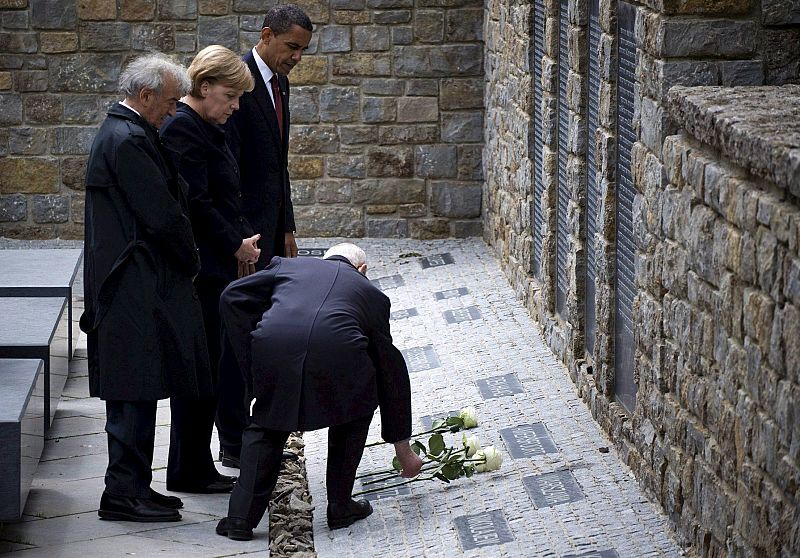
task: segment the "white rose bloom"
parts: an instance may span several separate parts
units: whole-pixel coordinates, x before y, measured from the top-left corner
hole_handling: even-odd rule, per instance
[[[477,463],[476,468],[476,472],[488,472],[498,470],[500,469],[503,460],[502,455],[494,446],[489,446],[482,449],[477,452],[474,457],[476,459],[485,459],[485,463]]]
[[[466,449],[466,457],[470,458],[473,457],[480,448],[480,444],[479,440],[477,436],[471,436],[467,437],[465,433],[462,433],[462,440],[463,444]]]
[[[478,424],[477,412],[474,407],[470,407],[462,408],[458,416],[463,420],[464,428],[469,429],[476,427]]]

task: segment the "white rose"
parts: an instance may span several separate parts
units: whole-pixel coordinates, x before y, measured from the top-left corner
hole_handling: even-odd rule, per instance
[[[466,450],[466,457],[473,457],[480,448],[479,440],[477,436],[471,436],[467,437],[465,433],[462,433],[462,440],[464,447]]]
[[[476,472],[488,472],[498,470],[500,469],[503,460],[502,455],[494,446],[489,446],[482,449],[477,452],[474,457],[476,459],[485,459],[484,463],[477,462],[476,466]]]
[[[460,410],[459,416],[462,420],[465,429],[470,429],[476,427],[478,423],[477,413],[474,407],[467,407]]]

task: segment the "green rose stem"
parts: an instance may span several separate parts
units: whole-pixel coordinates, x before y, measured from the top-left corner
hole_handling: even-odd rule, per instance
[[[366,490],[355,493],[351,496],[355,497],[371,493],[379,492],[406,485],[416,482],[427,481],[435,479],[435,474],[427,477],[420,477],[418,476],[412,479],[402,482]],[[476,462],[485,463],[486,459],[480,459],[476,460],[472,459],[464,460],[464,463],[469,463]],[[439,466],[427,469],[425,470],[439,469]],[[370,484],[372,483],[366,483],[363,485]]]
[[[386,475],[386,476],[363,483],[361,485],[373,484],[396,476],[398,472],[395,468],[368,473],[356,476],[356,479],[371,477],[379,475]],[[452,447],[450,452],[441,452],[440,457],[449,459],[450,457],[459,453],[465,453],[468,448],[463,448],[458,450],[452,451]],[[434,463],[441,463],[441,459],[435,459],[424,460],[422,466],[428,465]],[[424,468],[420,471],[430,470],[433,468]]]
[[[412,437],[418,437],[434,433],[444,433],[450,431],[453,426],[443,425],[442,426],[435,428],[419,433],[415,433],[410,436]],[[382,440],[366,444],[364,447],[367,448],[382,445],[388,444],[389,443]]]

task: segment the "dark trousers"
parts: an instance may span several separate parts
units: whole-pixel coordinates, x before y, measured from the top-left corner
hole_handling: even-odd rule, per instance
[[[233,518],[246,519],[252,527],[256,527],[266,511],[270,496],[277,482],[283,449],[290,433],[267,429],[251,423],[244,431],[241,458],[240,475],[231,495],[228,516]],[[328,502],[343,503],[348,502],[351,496],[358,466],[362,456],[372,415],[351,422],[329,428],[328,439],[328,458],[326,475]]]
[[[216,421],[221,450],[238,458],[240,453],[242,433],[247,423],[244,380],[227,339],[223,339],[219,309],[219,298],[226,285],[227,281],[198,277],[195,281],[195,287],[201,304],[214,385],[215,396],[203,398],[175,397],[170,399],[171,423],[169,460],[167,470],[167,486],[175,482],[183,486],[205,486],[217,480],[219,474],[214,465],[210,448],[213,426]]]
[[[105,477],[106,492],[120,496],[139,498],[151,498],[152,464],[154,447],[157,401],[106,401],[106,412],[107,418],[105,430],[108,436],[108,448],[109,462]]]

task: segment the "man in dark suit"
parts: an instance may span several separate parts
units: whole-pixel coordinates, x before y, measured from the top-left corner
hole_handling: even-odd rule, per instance
[[[300,60],[311,39],[313,26],[305,12],[297,6],[288,4],[274,7],[267,12],[258,44],[243,57],[256,81],[254,90],[241,96],[240,108],[228,121],[228,139],[241,171],[241,184],[243,199],[243,207],[247,209],[247,218],[256,233],[261,234],[261,254],[255,268],[263,269],[274,256],[296,257],[297,247],[294,237],[295,225],[288,172],[289,104],[289,84],[287,75]]]
[[[103,519],[138,521],[180,521],[181,499],[156,493],[151,487],[157,400],[175,396],[199,397],[211,393],[211,378],[200,306],[191,280],[201,268],[188,215],[185,184],[176,173],[158,139],[157,128],[169,114],[175,113],[176,101],[190,88],[184,68],[160,55],[148,55],[132,61],[120,75],[120,89],[126,98],[112,106],[94,141],[87,164],[84,281],[86,307],[79,324],[87,334],[90,394],[106,401],[109,461],[98,515]]]
[[[221,297],[220,312],[234,350],[246,375],[252,396],[251,423],[244,432],[240,476],[231,495],[228,516],[217,525],[217,533],[235,540],[249,540],[266,510],[269,497],[278,479],[281,451],[291,431],[305,431],[329,427],[327,476],[328,522],[330,529],[343,528],[373,512],[368,501],[350,498],[373,412],[380,404],[383,440],[393,443],[405,477],[417,475],[423,462],[408,446],[411,433],[410,381],[404,359],[392,343],[389,324],[390,300],[366,278],[366,259],[363,250],[351,244],[338,244],[325,253],[325,259],[275,257],[266,269],[230,284]]]

